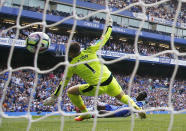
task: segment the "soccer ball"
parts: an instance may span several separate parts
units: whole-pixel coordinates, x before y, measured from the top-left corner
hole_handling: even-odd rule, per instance
[[[41,42],[40,46],[39,53],[42,53],[48,50],[49,47],[51,42],[49,37],[46,33],[40,32],[33,32],[35,33],[31,33],[26,40],[26,49],[31,52],[34,53],[35,53],[38,47],[39,47],[39,43]]]

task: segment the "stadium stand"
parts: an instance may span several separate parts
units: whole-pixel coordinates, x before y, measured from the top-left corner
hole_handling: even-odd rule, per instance
[[[177,2],[178,1],[172,0],[169,1],[165,3],[155,7],[151,7],[147,8],[147,15],[156,17],[164,19],[173,21],[174,19],[174,14],[176,14]],[[120,9],[125,7],[129,5],[130,4],[135,3],[140,1],[138,0],[109,0],[109,7],[113,8],[117,8]],[[179,13],[179,18],[177,22],[184,23],[186,23],[186,16],[184,14],[186,3],[183,3],[180,14]],[[103,5],[104,7],[105,5],[105,1],[103,0],[80,0],[82,1],[94,3]],[[130,7],[129,11],[138,13],[143,11],[142,10],[141,7],[137,6],[135,6],[131,8]],[[145,3],[148,4],[154,3],[159,1],[161,0],[144,0]]]
[[[9,84],[7,93],[6,98],[3,105],[3,110],[6,112],[25,112],[27,109],[29,97],[31,91],[33,86],[34,76],[34,72],[27,70],[19,71],[13,73],[10,84]],[[136,97],[139,92],[146,91],[148,95],[145,108],[152,107],[168,107],[168,87],[170,83],[170,78],[161,78],[149,76],[141,76],[137,75],[134,80],[132,87],[131,97]],[[38,85],[36,89],[36,93],[34,95],[34,100],[31,107],[32,112],[42,111],[47,112],[53,111],[57,111],[57,104],[54,106],[43,106],[43,100],[50,96],[50,92],[54,92],[55,88],[59,83],[63,75],[63,73],[57,70],[48,74],[40,74],[39,76]],[[182,79],[178,79],[174,81],[174,87],[172,91],[173,95],[172,96],[172,100],[175,110],[181,110],[186,108],[185,98],[186,82]],[[119,82],[125,92],[127,91],[127,87],[130,77],[130,76],[122,74],[115,72],[115,76]],[[62,109],[68,112],[74,110],[74,107],[65,93],[64,93],[61,106],[62,106]],[[117,100],[107,95],[103,95],[99,97],[100,101],[111,104],[115,104]],[[85,83],[78,76],[74,76],[71,81],[68,87],[75,85]],[[0,75],[1,86],[0,84],[0,93],[2,96],[2,92],[4,84],[7,79],[7,73]],[[90,108],[93,103],[93,99],[90,97],[84,97],[86,105]]]
[[[134,40],[130,39],[122,40],[118,40],[118,38],[113,38],[110,42],[103,47],[103,50],[110,51],[120,52],[125,53],[133,54],[134,52]],[[152,55],[165,50],[170,49],[170,47],[160,47],[158,41],[155,45],[151,45],[147,40],[142,40],[138,47],[138,49],[140,54],[146,56]],[[75,37],[73,37],[73,40],[82,43],[82,48],[85,48],[96,42],[96,36],[87,36],[75,35]],[[57,44],[63,44],[67,43],[68,38],[69,38],[67,34],[55,34],[50,31],[47,31],[47,33],[50,37],[51,38],[51,42]],[[24,40],[25,40],[27,36],[31,33],[36,31],[40,31],[42,29],[27,28],[22,30],[21,31],[19,35],[19,39]],[[0,37],[5,38],[10,38],[15,39],[16,29],[12,29],[7,32],[1,35]],[[4,29],[10,26],[10,25],[3,23],[1,23],[2,27],[0,27],[0,32]],[[170,54],[165,54],[161,57],[172,58],[170,59],[174,58],[174,55]],[[184,52],[186,49],[185,47],[182,47],[178,49],[180,52]],[[186,56],[179,56],[179,59],[182,60],[186,60]]]
[[[149,18],[149,21],[155,21],[152,19],[156,18],[160,18],[162,19],[158,21],[162,21],[166,20],[170,22],[169,23],[173,22],[175,11],[174,9],[177,7],[177,2],[176,2],[172,0],[166,3],[160,5],[156,7],[148,7],[146,13]],[[128,2],[126,1],[114,0],[116,1],[109,1],[109,6],[113,8],[113,7],[119,9],[124,7],[132,3],[138,2],[136,0]],[[46,13],[50,15],[66,17],[72,15],[72,9],[70,11],[66,11],[66,12],[50,9],[48,9]],[[91,22],[100,24],[104,24],[105,23],[105,19],[104,17],[92,16],[89,18],[84,20]],[[183,5],[177,22],[182,23],[186,23],[186,16],[184,15],[185,9],[183,8],[185,5],[185,3],[183,3]],[[33,7],[24,5],[22,9],[41,13],[45,10],[39,7]],[[144,28],[146,29],[141,29],[148,32],[153,32],[161,34],[170,35],[170,32],[160,31]],[[129,9],[129,11],[133,13],[141,13],[141,9],[139,6],[135,6]],[[130,26],[126,25],[124,25],[120,22],[114,20],[113,25],[116,26],[120,27],[131,28]],[[99,4],[104,5],[104,1],[100,2],[101,1],[94,1],[84,0],[82,1],[86,1]],[[77,14],[79,17],[83,17],[85,16],[83,13],[77,12]],[[147,3],[151,3],[156,2],[153,0],[151,1],[144,1]],[[176,37],[180,37],[180,36],[175,34]],[[15,5],[19,6],[20,5],[14,4]],[[70,6],[69,6],[69,8],[73,8]]]

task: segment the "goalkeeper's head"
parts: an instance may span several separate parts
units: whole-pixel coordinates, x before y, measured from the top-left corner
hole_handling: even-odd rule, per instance
[[[79,55],[81,51],[80,44],[79,42],[73,42],[70,44],[69,51],[69,55],[68,53],[69,57],[73,58]]]

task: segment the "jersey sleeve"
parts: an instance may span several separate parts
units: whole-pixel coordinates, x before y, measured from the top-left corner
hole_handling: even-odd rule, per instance
[[[90,50],[92,52],[97,52],[95,51],[99,50],[100,46],[102,48],[106,43],[110,37],[110,36],[112,32],[112,26],[108,26],[107,29],[106,33],[102,36],[100,40],[99,40],[93,45],[88,48],[88,50]]]
[[[63,81],[64,80],[60,81],[60,82],[56,89],[54,93],[55,96],[59,96],[61,87],[64,81],[64,89],[65,88],[73,75],[73,73],[71,69],[71,68],[72,67],[68,68],[68,70],[65,80]]]

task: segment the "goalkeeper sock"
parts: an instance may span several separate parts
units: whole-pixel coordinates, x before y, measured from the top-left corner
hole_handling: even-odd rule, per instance
[[[122,102],[125,104],[128,104],[129,106],[129,101],[133,107],[137,110],[141,110],[141,108],[137,106],[135,102],[127,95],[123,95],[120,100]]]
[[[76,95],[70,94],[68,92],[68,97],[70,98],[72,103],[79,108],[81,112],[88,112],[88,111],[85,105],[84,104],[84,103],[80,95]]]

